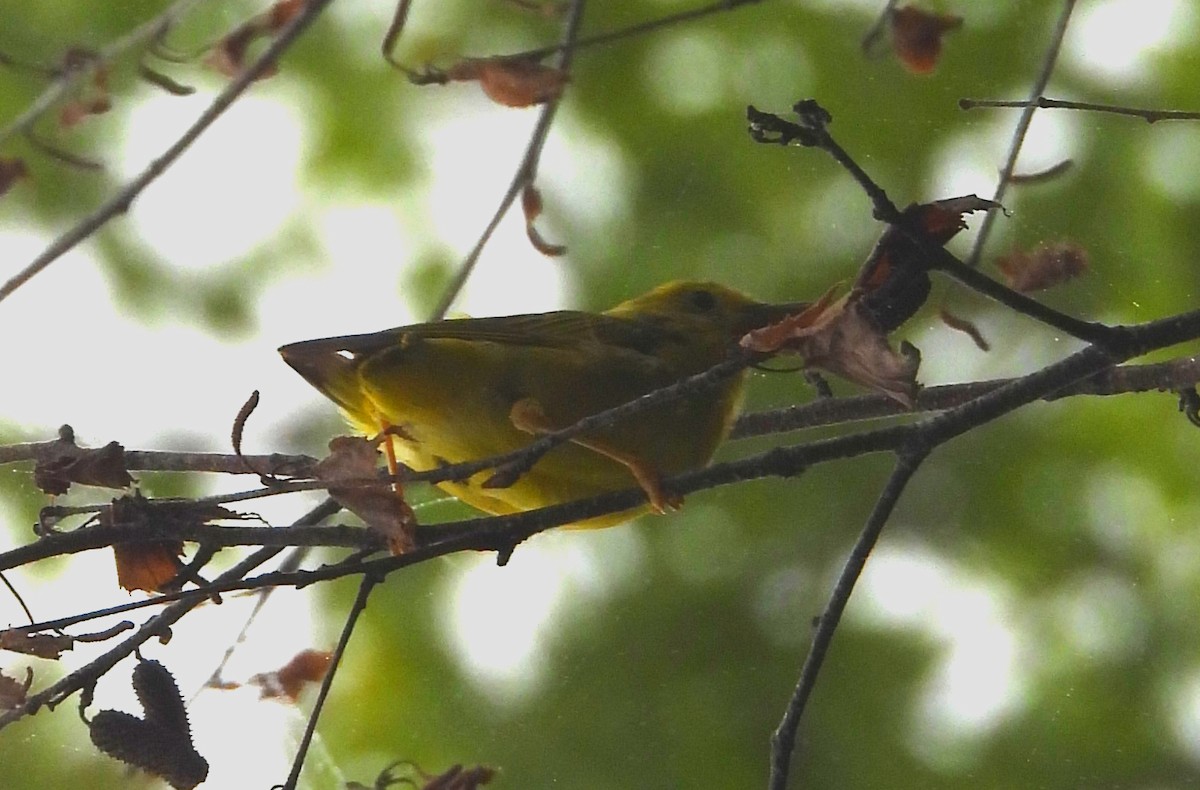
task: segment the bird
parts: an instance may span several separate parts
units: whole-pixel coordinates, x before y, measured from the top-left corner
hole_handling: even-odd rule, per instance
[[[286,363],[340,408],[354,428],[367,436],[387,431],[397,459],[415,471],[505,454],[525,446],[535,438],[707,370],[729,358],[743,335],[804,309],[804,303],[768,304],[714,282],[672,281],[599,313],[571,310],[496,317],[451,319],[404,326],[373,333],[324,338],[288,344],[278,350]],[[550,450],[507,487],[486,485],[493,472],[487,469],[466,479],[438,481],[438,487],[478,510],[495,515],[518,513],[637,486],[646,493],[647,503],[629,510],[582,520],[570,526],[588,528],[612,526],[647,510],[661,513],[678,507],[683,500],[662,487],[662,478],[707,466],[739,412],[747,372],[745,367],[713,385],[658,403],[607,426],[588,431]]]

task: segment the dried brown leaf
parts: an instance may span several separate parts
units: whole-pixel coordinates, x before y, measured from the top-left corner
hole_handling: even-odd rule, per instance
[[[1022,292],[1032,292],[1046,289],[1080,276],[1088,270],[1089,264],[1086,250],[1070,241],[1041,245],[1030,251],[1015,251],[998,259],[996,265],[1003,275],[1008,286],[1014,290]]]
[[[102,65],[98,65],[93,73],[90,86],[86,86],[72,99],[61,106],[59,110],[59,123],[62,128],[69,129],[91,116],[108,112],[112,106],[108,88],[108,72]],[[90,53],[86,56],[95,60],[95,53]],[[71,62],[70,54],[66,62]]]
[[[209,523],[213,520],[247,518],[218,505],[185,501],[163,501],[149,500],[137,493],[114,500],[99,516],[101,526],[134,526],[145,530],[150,537],[167,526]],[[175,539],[149,540],[123,542],[113,546],[119,584],[123,589],[162,592],[171,590],[169,583],[176,579],[184,564],[179,559],[183,550],[182,542]]]
[[[901,222],[886,229],[856,279],[854,289],[862,292],[860,308],[879,330],[885,333],[890,332],[905,322],[925,303],[932,284],[928,274],[928,255],[909,236],[909,231],[920,231],[934,244],[943,245],[966,226],[963,214],[1003,207],[996,202],[970,195],[908,206],[902,213]]]
[[[22,707],[25,703],[33,681],[33,673],[32,668],[26,667],[26,678],[23,683],[0,672],[0,711],[7,711]]]
[[[238,76],[247,66],[249,48],[260,39],[274,37],[305,8],[308,0],[280,0],[267,11],[253,17],[232,30],[218,41],[204,58],[203,63],[224,76],[231,78]],[[261,80],[274,75],[278,70],[276,64],[272,64],[257,78]]]
[[[183,565],[179,558],[182,552],[182,542],[164,542],[124,543],[113,547],[116,566],[118,584],[127,591],[142,590],[149,592],[161,592],[166,590],[170,582],[176,578]]]
[[[293,702],[297,701],[306,683],[316,683],[322,680],[330,667],[333,657],[333,652],[308,649],[297,654],[283,667],[273,672],[256,674],[249,679],[249,683],[261,687],[261,698],[275,698],[284,697]]]
[[[266,14],[268,31],[277,34],[303,11],[309,0],[278,0]]]
[[[34,471],[35,484],[45,493],[55,495],[67,493],[71,483],[114,488],[126,488],[134,482],[125,465],[123,446],[114,441],[100,448],[79,448],[72,437],[60,438],[39,452]]]
[[[765,353],[796,353],[803,358],[805,366],[821,369],[881,392],[912,409],[918,388],[915,378],[919,363],[919,355],[914,347],[905,342],[897,353],[890,346],[886,337],[862,307],[862,291],[856,289],[834,302],[832,290],[807,309],[776,324],[752,332],[742,338],[741,345],[748,350]]]
[[[488,97],[500,104],[511,107],[526,107],[558,98],[569,81],[569,75],[563,70],[526,58],[496,56],[488,58],[469,58],[458,62],[445,71],[446,78],[455,81],[478,81]]]
[[[534,225],[535,220],[540,216],[543,210],[543,203],[540,191],[532,183],[526,184],[522,192],[522,208],[525,219],[527,235],[535,249],[548,257],[556,257],[564,255],[567,251],[567,246],[548,243]]]
[[[236,29],[220,39],[203,59],[202,63],[220,74],[231,79],[237,77],[246,67],[247,56],[250,45],[264,34],[256,28],[243,26]],[[271,64],[258,76],[258,80],[267,79],[277,73],[277,65]]]
[[[59,123],[62,128],[67,129],[74,127],[84,120],[91,116],[104,113],[111,109],[111,100],[106,96],[82,98],[67,102],[59,109]]]
[[[6,650],[47,659],[57,659],[61,657],[62,653],[72,648],[74,644],[74,639],[68,635],[41,633],[30,634],[10,629],[0,631],[0,650]]]
[[[963,20],[960,16],[938,14],[910,6],[906,6],[893,11],[890,17],[893,49],[901,63],[911,74],[926,75],[932,73],[938,64],[942,49],[942,38],[948,32],[961,27]]]
[[[373,485],[330,485],[328,492],[333,499],[363,520],[366,525],[386,537],[393,552],[398,554],[410,550],[415,544],[413,532],[416,522],[413,512],[398,491],[381,482]],[[329,442],[330,454],[316,465],[315,475],[318,480],[329,483],[350,479],[368,479],[377,476],[378,444],[387,436],[372,438],[337,436]]]
[[[0,195],[4,195],[19,181],[29,177],[29,172],[23,160],[19,158],[7,157],[0,157]]]

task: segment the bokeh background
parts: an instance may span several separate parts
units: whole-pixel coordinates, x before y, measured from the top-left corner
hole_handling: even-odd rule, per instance
[[[122,216],[0,305],[0,441],[47,439],[69,421],[84,442],[144,449],[226,450],[232,417],[253,388],[264,397],[247,430],[246,450],[317,453],[343,427],[335,411],[276,358],[281,343],[422,321],[498,203],[538,112],[494,106],[474,84],[415,88],[378,55],[390,4],[338,0],[283,61],[278,75],[257,85]],[[856,591],[801,729],[795,788],[1185,788],[1200,782],[1200,492],[1200,434],[1178,415],[1170,393],[1037,404],[942,448],[915,477]],[[680,788],[765,786],[769,744],[830,585],[889,468],[885,458],[872,458],[693,495],[682,512],[600,532],[545,534],[520,547],[505,569],[490,556],[452,557],[397,573],[375,592],[336,682],[304,786],[323,789],[372,780],[390,762],[410,759],[432,773],[459,763],[497,766],[496,788]],[[745,105],[778,112],[813,96],[833,113],[835,135],[899,203],[992,191],[1018,112],[958,109],[959,98],[1024,98],[1034,81],[1062,4],[1046,0],[928,5],[966,16],[933,76],[913,77],[886,53],[867,59],[858,44],[883,2],[769,0],[579,54],[537,178],[547,206],[538,228],[570,254],[547,260],[529,246],[519,214],[504,222],[454,310],[477,315],[607,306],[672,278],[718,279],[766,299],[807,299],[852,276],[880,230],[857,186],[821,152],[754,145],[745,133]],[[1054,306],[1097,321],[1143,321],[1194,308],[1200,295],[1200,125],[1044,110],[1036,115],[1018,171],[1036,171],[1069,157],[1075,166],[1056,181],[1013,188],[984,260],[1044,241],[1072,240],[1089,250],[1091,273],[1044,296]],[[136,57],[121,57],[110,71],[113,110],[66,130],[49,114],[38,134],[105,164],[87,173],[7,139],[0,154],[23,157],[31,173],[0,200],[0,277],[7,278],[162,151],[225,83],[196,62],[158,66],[198,93],[175,98],[135,78]],[[1141,107],[1200,110],[1200,9],[1185,0],[1080,0],[1047,95]],[[263,788],[282,780],[312,692],[295,708],[244,689],[198,691],[243,623],[250,601],[233,599],[183,620],[169,645],[153,647],[191,696],[197,745],[214,766],[208,787]],[[1070,353],[1078,344],[940,281],[927,308],[897,333],[921,348],[926,385],[1021,374]],[[398,56],[415,65],[540,46],[557,40],[559,22],[496,0],[416,0]],[[155,787],[95,751],[70,704],[0,732],[4,787]],[[163,10],[164,2],[0,2],[0,51],[20,62],[53,63],[71,46],[100,48]],[[234,682],[277,667],[300,648],[332,647],[356,585],[349,581],[276,595],[225,673]],[[39,619],[124,600],[104,551],[11,573]],[[0,548],[27,542],[41,497],[24,466],[0,473]],[[208,44],[263,6],[212,0],[190,12],[169,40],[185,52]],[[691,6],[683,1],[589,3],[583,31],[597,33]],[[0,67],[0,129],[26,109],[47,81],[18,67]],[[755,375],[747,408],[782,406],[813,397],[799,375]],[[254,481],[141,474],[146,493],[188,495],[250,487]],[[57,664],[4,653],[0,669],[15,677],[32,665],[39,686],[95,654],[82,649]],[[127,662],[99,685],[96,705],[131,709]],[[936,318],[939,305],[973,320],[994,346],[987,354]],[[299,495],[253,508],[284,524],[317,500]],[[722,458],[812,437],[797,434],[729,444]],[[423,522],[467,516],[467,507],[428,496]],[[20,609],[5,597],[0,616],[19,623]],[[82,491],[66,501],[100,501],[105,491]],[[974,229],[950,246],[967,251]]]

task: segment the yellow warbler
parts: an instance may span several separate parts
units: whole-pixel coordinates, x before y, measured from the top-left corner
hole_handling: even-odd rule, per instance
[[[536,434],[558,429],[709,368],[724,360],[745,333],[780,319],[804,306],[762,304],[721,285],[703,282],[671,282],[601,313],[575,311],[431,322],[372,333],[299,342],[279,348],[285,362],[342,409],[354,427],[369,435],[395,425],[396,456],[415,471],[503,454],[528,444]],[[602,430],[586,433],[551,450],[508,488],[483,488],[492,471],[485,471],[461,482],[445,481],[437,485],[464,502],[493,515],[519,512],[640,485],[657,512],[678,504],[658,486],[660,477],[705,466],[726,434],[738,410],[745,377],[744,371],[713,386],[649,408]],[[620,522],[634,511],[586,520],[574,526],[601,527]]]

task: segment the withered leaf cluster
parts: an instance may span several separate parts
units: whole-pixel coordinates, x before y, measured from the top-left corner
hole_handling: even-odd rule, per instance
[[[803,358],[805,366],[824,370],[883,393],[911,409],[919,389],[916,378],[921,356],[916,348],[905,342],[893,350],[887,335],[910,318],[925,302],[931,289],[928,255],[921,243],[942,246],[966,226],[963,214],[1000,207],[996,203],[972,195],[910,206],[903,211],[898,222],[885,230],[848,293],[837,299],[836,286],[808,308],[776,324],[749,333],[740,342],[745,349],[763,353],[795,353]]]
[[[100,448],[80,448],[75,443],[73,433],[64,425],[57,440],[43,447],[38,454],[34,471],[34,483],[45,493],[52,495],[66,494],[72,483],[112,488],[126,488],[134,482],[126,468],[123,446],[114,441]]]
[[[132,526],[146,532],[146,540],[120,542],[113,546],[119,585],[124,589],[156,592],[169,591],[177,583],[183,564],[180,559],[183,552],[182,541],[172,538],[155,539],[155,534],[161,534],[168,528],[183,524],[205,524],[215,520],[243,518],[244,516],[217,505],[186,500],[149,500],[136,493],[112,501],[98,516],[99,526]]]

